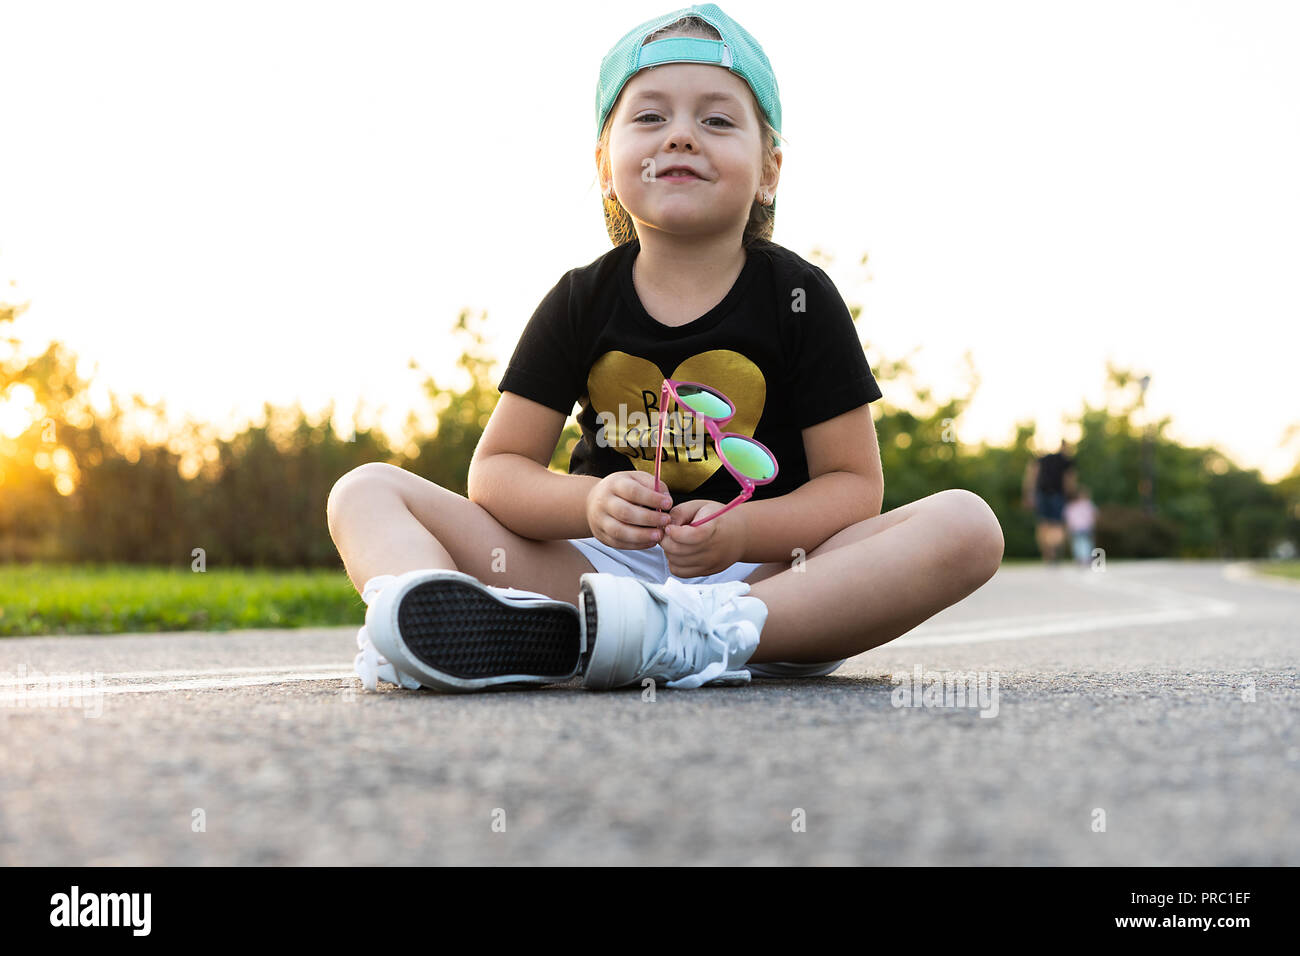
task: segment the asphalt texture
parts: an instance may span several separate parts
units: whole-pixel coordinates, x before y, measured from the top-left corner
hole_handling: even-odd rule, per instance
[[[830,677],[682,691],[591,693],[576,684],[455,696],[392,688],[367,693],[350,671],[357,627],[0,640],[0,865],[685,864],[1297,865],[1300,861],[1300,694],[1300,586],[1256,578],[1226,562],[1110,562],[1102,569],[1007,565],[978,592],[895,641],[853,659]],[[975,675],[967,700],[935,698],[934,675],[951,681]]]

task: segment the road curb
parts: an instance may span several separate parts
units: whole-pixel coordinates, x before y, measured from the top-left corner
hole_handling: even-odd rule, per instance
[[[1300,593],[1300,581],[1280,577],[1264,573],[1257,570],[1254,562],[1246,561],[1241,561],[1228,564],[1224,568],[1222,573],[1225,579],[1241,582],[1252,583],[1284,590],[1294,593]]]

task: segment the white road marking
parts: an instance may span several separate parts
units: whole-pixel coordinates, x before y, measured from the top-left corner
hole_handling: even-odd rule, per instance
[[[239,674],[270,675],[282,672],[329,671],[344,666],[336,662],[275,666],[251,666],[180,670],[135,671],[104,673],[90,671],[76,672],[81,675],[93,674],[104,680],[138,680],[201,677],[220,677]],[[51,677],[58,678],[70,676],[72,672],[53,672],[46,674],[37,668],[33,668],[41,677],[14,678],[10,677],[0,678],[0,686],[18,686],[49,682]]]
[[[1133,610],[1122,612],[1083,612],[1065,615],[1059,613],[983,622],[983,626],[963,629],[958,624],[929,628],[923,624],[887,645],[893,647],[943,646],[1066,634],[1076,634],[1138,625],[1157,625],[1233,615],[1237,609],[1236,603],[1194,595],[1160,586],[1116,580],[1115,571],[1094,573],[1084,577],[1065,576],[1053,579],[1058,583],[1069,583],[1098,591],[1114,591],[1142,598],[1155,599],[1156,606],[1149,610]]]
[[[83,680],[87,675],[62,675],[80,679],[79,683],[57,689],[18,692],[12,691],[0,692],[0,706],[60,699],[66,700],[74,694],[85,696],[136,693],[157,693],[196,690],[225,689],[302,681],[323,681],[354,677],[354,671],[350,667],[310,673],[291,673],[251,675],[244,677],[201,679],[178,681],[112,685],[104,686]],[[49,683],[48,677],[41,682]]]
[[[1163,624],[1230,615],[1235,612],[1235,605],[1176,609],[1166,609],[1118,614],[1080,614],[1069,620],[1062,620],[1055,615],[1051,621],[1030,617],[1021,626],[970,630],[964,632],[928,634],[920,627],[889,643],[889,647],[909,647],[965,644],[1066,634],[1074,634],[1129,626]],[[1214,602],[1219,606],[1225,602]]]
[[[1020,626],[1029,622],[1046,626],[1058,621],[1077,621],[1095,612],[1072,611],[1037,615],[1017,615],[995,618],[983,618],[972,622],[931,623],[932,619],[923,623],[909,633],[923,633],[928,636],[933,635],[966,633],[972,630],[988,630],[1011,626]]]

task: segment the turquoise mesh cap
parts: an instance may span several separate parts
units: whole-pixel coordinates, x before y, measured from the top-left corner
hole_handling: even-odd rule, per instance
[[[769,62],[758,42],[742,27],[728,16],[716,4],[702,4],[684,8],[643,23],[624,35],[602,60],[596,99],[596,128],[598,137],[608,114],[626,82],[642,68],[667,63],[694,62],[718,65],[729,69],[747,82],[770,124],[779,133],[781,129],[781,109],[777,82]],[[721,37],[721,41],[695,37],[667,37],[644,45],[645,37],[687,16],[696,16],[712,25]]]

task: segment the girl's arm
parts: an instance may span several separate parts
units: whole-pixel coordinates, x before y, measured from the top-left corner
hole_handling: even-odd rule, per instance
[[[592,535],[586,517],[587,496],[601,482],[596,476],[560,474],[525,456],[509,453],[496,453],[483,458],[476,453],[471,472],[469,497],[492,514],[502,525],[520,536],[537,540],[584,538]]]
[[[491,513],[496,520],[518,535],[537,540],[571,539],[592,536],[586,518],[587,495],[601,480],[594,476],[568,475],[550,471],[548,465],[567,417],[561,412],[506,390],[501,396],[476,447],[468,472],[468,497]]]

